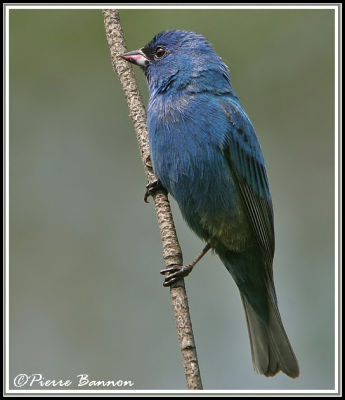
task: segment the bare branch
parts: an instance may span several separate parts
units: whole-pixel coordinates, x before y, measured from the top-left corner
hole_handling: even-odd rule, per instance
[[[144,106],[138,89],[131,65],[119,57],[119,55],[125,53],[126,49],[122,29],[120,23],[119,14],[118,10],[109,9],[103,11],[105,29],[110,51],[113,68],[118,75],[124,91],[135,130],[145,171],[149,182],[153,182],[156,178],[154,175],[150,166],[148,134],[146,124],[146,115]],[[187,389],[202,390],[202,385],[194,339],[190,317],[187,296],[183,278],[170,288],[171,296],[177,328],[179,341],[187,384]],[[154,203],[161,235],[164,262],[167,266],[172,264],[181,265],[183,261],[181,249],[178,241],[170,207],[168,198],[164,191],[158,191],[153,194]]]

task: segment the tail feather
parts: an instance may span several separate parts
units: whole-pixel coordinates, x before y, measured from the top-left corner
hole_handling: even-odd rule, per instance
[[[277,306],[271,300],[269,305],[268,324],[264,323],[257,314],[243,295],[241,295],[242,301],[244,306],[249,334],[251,350],[254,368],[258,372],[268,377],[273,376],[281,370],[283,372],[291,378],[295,378],[299,376],[299,368],[298,363],[283,326]]]

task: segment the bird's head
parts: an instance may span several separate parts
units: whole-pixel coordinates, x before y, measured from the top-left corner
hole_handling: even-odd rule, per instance
[[[149,43],[139,50],[131,51],[121,56],[122,58],[139,66],[144,70],[151,93],[165,93],[169,91],[173,91],[185,90],[192,93],[212,91],[218,94],[231,92],[231,85],[227,67],[202,35],[193,32],[178,30],[171,30],[158,33]]]

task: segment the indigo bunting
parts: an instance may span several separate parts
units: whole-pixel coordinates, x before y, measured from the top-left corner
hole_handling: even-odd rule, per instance
[[[273,259],[275,246],[272,203],[263,155],[253,126],[232,87],[227,67],[202,35],[183,30],[171,30],[159,33],[143,48],[123,54],[122,58],[140,66],[145,73],[150,93],[147,118],[152,167],[160,185],[168,191],[176,200],[184,218],[193,231],[207,243],[202,253],[192,264],[184,266],[171,266],[161,272],[167,275],[164,285],[170,285],[190,272],[194,265],[210,248],[214,250],[234,279],[239,289],[247,321],[254,369],[261,374],[273,376],[280,371],[295,379],[300,373],[297,361],[283,326],[278,308],[273,278]]]

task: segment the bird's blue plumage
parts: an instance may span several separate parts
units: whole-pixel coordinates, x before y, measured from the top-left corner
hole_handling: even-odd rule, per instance
[[[148,111],[148,125],[151,156],[154,172],[168,192],[176,199],[184,218],[195,233],[211,245],[233,277],[239,288],[246,313],[254,364],[256,369],[268,376],[273,375],[281,369],[290,376],[298,376],[298,365],[281,323],[274,289],[272,268],[274,251],[273,211],[263,155],[253,126],[232,88],[228,69],[203,36],[189,31],[165,31],[155,36],[141,51],[146,62],[142,64],[147,80],[150,92]]]

